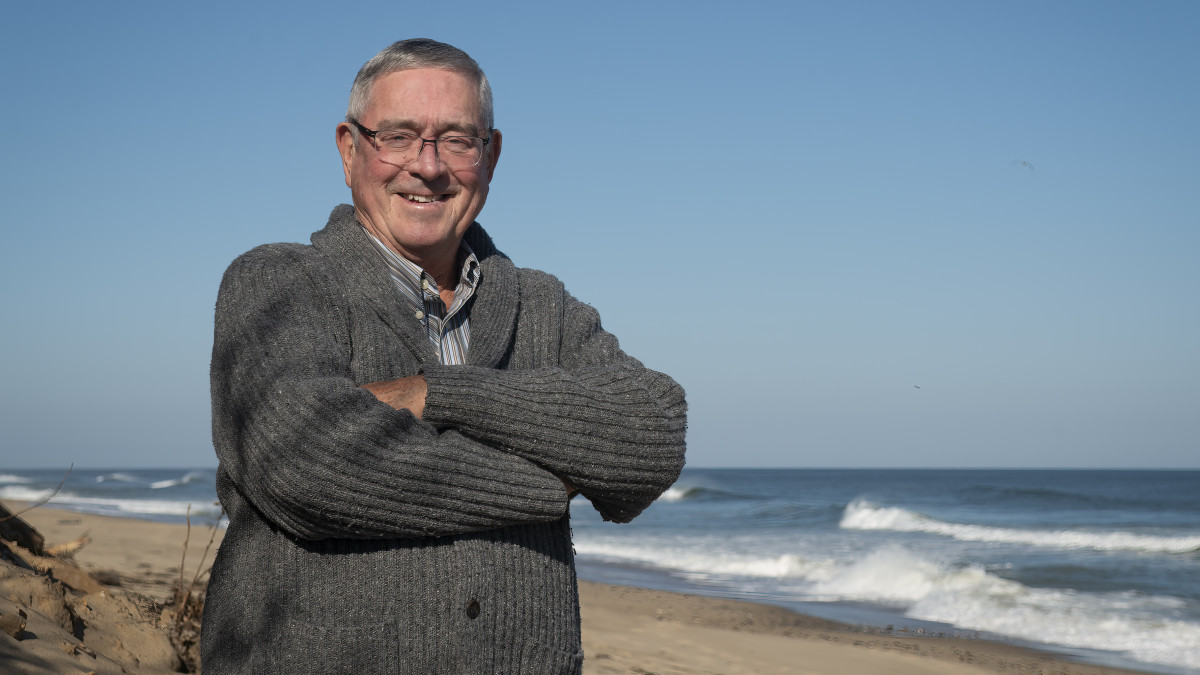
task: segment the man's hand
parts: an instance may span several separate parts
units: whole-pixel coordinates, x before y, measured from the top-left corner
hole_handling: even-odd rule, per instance
[[[417,418],[422,417],[427,389],[426,381],[423,375],[414,375],[394,380],[369,383],[360,387],[370,392],[380,401],[398,410],[407,409]],[[579,494],[578,490],[568,479],[560,477],[569,499]]]
[[[398,410],[404,409],[409,410],[416,418],[421,418],[423,413],[427,391],[426,381],[423,375],[414,375],[394,380],[369,383],[360,387],[370,392],[380,401]]]
[[[568,499],[572,499],[579,494],[579,491],[568,479],[560,477],[560,480],[563,484],[566,491],[568,495]]]

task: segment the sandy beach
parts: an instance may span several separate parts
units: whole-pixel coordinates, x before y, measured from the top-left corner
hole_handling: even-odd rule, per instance
[[[1058,675],[1111,675],[1134,672],[1071,662],[1058,655],[983,640],[895,634],[879,628],[848,626],[758,604],[581,582],[585,674],[711,674],[790,673],[810,675],[980,675],[991,673]],[[167,635],[174,625],[173,602],[181,577],[186,585],[211,563],[213,550],[203,557],[213,530],[208,523],[196,522],[190,527],[83,514],[41,507],[21,515],[44,536],[47,548],[88,540],[73,553],[39,557],[11,550],[0,559],[0,666],[0,673],[27,674],[64,673],[175,673],[180,659]],[[18,512],[24,505],[6,501],[8,509]],[[87,574],[73,575],[73,564]]]

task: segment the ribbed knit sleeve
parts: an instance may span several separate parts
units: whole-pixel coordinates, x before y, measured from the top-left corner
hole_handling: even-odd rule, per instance
[[[394,411],[357,386],[349,374],[350,349],[344,301],[305,259],[312,249],[276,245],[253,250],[234,262],[224,276],[217,304],[213,360],[211,366],[214,441],[222,473],[261,514],[288,534],[301,539],[427,537],[494,529],[514,524],[557,520],[565,514],[567,501],[560,480],[528,459],[499,450],[453,431],[442,432],[406,411]]]
[[[546,335],[533,335],[532,339],[558,345],[561,367],[526,370],[503,370],[458,366],[423,366],[428,388],[424,419],[445,428],[454,428],[487,444],[502,447],[572,481],[606,519],[625,523],[640,513],[676,480],[684,463],[686,420],[686,406],[683,389],[668,376],[649,369],[620,350],[616,338],[602,329],[595,309],[562,292],[556,303],[562,308],[560,325],[545,324]]]

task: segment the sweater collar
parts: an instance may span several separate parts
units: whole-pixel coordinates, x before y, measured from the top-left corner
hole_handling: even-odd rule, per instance
[[[312,235],[313,247],[337,264],[344,273],[346,297],[363,297],[380,318],[422,363],[437,363],[431,344],[416,322],[406,321],[407,313],[390,277],[387,267],[355,217],[352,205],[341,204],[334,209],[325,228]],[[511,261],[497,249],[489,236],[478,223],[473,223],[464,238],[479,261],[481,277],[471,309],[471,343],[467,355],[467,364],[486,367],[497,367],[508,352],[515,333],[516,316],[519,309],[519,278]]]

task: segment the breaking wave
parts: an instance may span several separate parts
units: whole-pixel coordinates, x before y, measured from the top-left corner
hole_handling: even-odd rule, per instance
[[[1106,551],[1135,551],[1159,553],[1187,553],[1200,550],[1200,536],[1167,537],[1125,532],[1101,532],[1078,530],[1030,530],[950,523],[938,520],[917,512],[901,508],[880,506],[864,500],[856,500],[846,507],[840,524],[841,528],[851,530],[876,530],[902,532],[920,532],[946,536],[965,541],[1025,544],[1041,547],[1087,549]]]
[[[59,492],[50,499],[49,505],[86,513],[126,517],[135,516],[184,516],[190,513],[192,517],[217,516],[221,509],[209,503],[180,500],[164,500],[126,499],[82,496],[71,492]],[[54,491],[33,489],[21,486],[11,485],[0,487],[0,499],[31,502],[43,500],[50,496]]]
[[[786,589],[787,596],[796,601],[869,603],[889,607],[917,620],[932,621],[1039,643],[1123,653],[1141,661],[1186,668],[1200,668],[1200,625],[1181,618],[1186,604],[1185,599],[1128,592],[1094,593],[1032,587],[997,575],[981,567],[936,561],[896,544],[885,545],[864,556],[835,560],[801,556],[734,552],[713,542],[701,546],[583,538],[575,543],[579,556],[611,563],[648,567],[700,583],[743,580],[756,587],[754,580],[774,580],[776,591]]]
[[[201,472],[190,472],[180,478],[156,481],[149,484],[150,489],[160,489],[190,484],[197,481],[210,479],[209,475]]]

